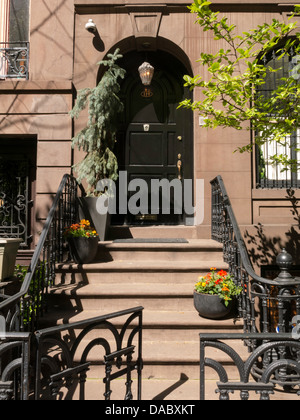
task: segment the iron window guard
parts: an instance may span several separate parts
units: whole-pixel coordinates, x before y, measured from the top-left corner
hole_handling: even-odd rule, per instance
[[[29,42],[20,42],[0,42],[0,79],[11,79],[13,78],[29,80]]]

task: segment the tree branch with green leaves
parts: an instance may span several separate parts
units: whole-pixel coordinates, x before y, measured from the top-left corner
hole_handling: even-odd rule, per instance
[[[208,70],[209,77],[206,81],[199,75],[193,77],[185,76],[186,85],[190,90],[199,89],[202,95],[201,101],[184,100],[180,106],[187,108],[199,113],[204,121],[204,128],[230,127],[239,130],[253,130],[255,134],[255,143],[261,146],[270,142],[277,142],[282,145],[287,145],[289,136],[293,135],[295,128],[300,127],[300,34],[297,30],[297,23],[293,22],[294,15],[300,12],[300,6],[296,6],[294,12],[289,19],[288,23],[273,19],[271,23],[266,23],[248,32],[238,33],[236,25],[230,24],[227,18],[212,10],[211,2],[204,0],[195,0],[189,9],[198,16],[196,22],[200,25],[204,32],[212,32],[216,41],[222,41],[227,47],[219,49],[215,54],[203,52],[199,60],[200,64]],[[291,159],[286,155],[276,155],[271,157],[271,161],[281,164],[283,168],[295,170],[298,166],[298,162]],[[289,70],[287,74],[281,77],[282,68],[280,62],[284,59],[291,63],[292,57],[296,58],[296,65]],[[277,81],[277,86],[267,95],[262,93],[266,88],[267,77],[273,74]],[[253,150],[253,144],[249,137],[249,143],[238,148],[241,153]],[[279,63],[275,67],[270,66],[269,54]]]

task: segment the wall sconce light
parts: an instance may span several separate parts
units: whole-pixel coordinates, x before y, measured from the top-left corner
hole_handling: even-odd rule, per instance
[[[154,75],[154,67],[149,64],[148,62],[144,62],[139,68],[140,77],[142,82],[144,86],[150,86]]]
[[[85,24],[85,28],[88,32],[93,33],[95,34],[97,31],[97,27],[93,20],[94,19],[89,19],[86,25]]]

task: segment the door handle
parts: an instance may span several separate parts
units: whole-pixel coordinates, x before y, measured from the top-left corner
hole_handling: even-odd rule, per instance
[[[178,167],[178,179],[181,180],[182,178],[182,159],[181,161],[182,155],[180,154],[178,154],[177,169]]]

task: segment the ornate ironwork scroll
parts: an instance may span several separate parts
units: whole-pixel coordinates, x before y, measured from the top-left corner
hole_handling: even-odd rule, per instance
[[[6,43],[0,43],[0,78],[9,78],[28,79],[29,75],[29,42],[8,42]]]
[[[30,345],[31,335],[28,333],[3,333],[3,330],[0,334],[0,400],[28,400],[29,396],[29,378],[30,356]]]
[[[29,223],[29,208],[32,203],[29,197],[29,163],[27,159],[19,157],[19,160],[17,157],[5,157],[0,160],[0,236],[6,238],[19,238],[23,239],[22,247],[28,246],[30,239],[28,221]]]
[[[281,333],[288,333],[292,331],[292,319],[295,315],[300,316],[300,278],[295,278],[285,273],[291,266],[285,267],[285,259],[288,255],[285,250],[278,256],[277,263],[281,271],[280,275],[275,280],[271,280],[258,276],[255,272],[249,258],[247,249],[230,202],[222,177],[219,176],[211,182],[212,188],[212,238],[217,241],[223,244],[223,249],[224,261],[228,263],[230,272],[234,277],[236,283],[243,287],[243,293],[240,298],[238,307],[240,316],[244,320],[245,332],[250,333],[260,332],[265,333],[273,333],[277,331]]]
[[[36,380],[35,400],[44,399],[55,399],[59,398],[72,399],[76,389],[79,385],[79,399],[83,401],[86,397],[86,383],[87,373],[91,366],[91,357],[96,365],[104,365],[104,376],[103,380],[105,390],[104,394],[105,400],[110,400],[112,392],[111,384],[116,378],[126,377],[125,388],[125,400],[133,400],[132,379],[132,372],[137,371],[138,388],[137,393],[137,399],[141,400],[142,364],[142,307],[138,307],[80,322],[42,330],[36,332],[37,345]],[[113,319],[129,316],[120,330],[111,323]],[[67,389],[67,395],[62,397],[62,388]],[[79,333],[76,338],[76,331]]]
[[[220,400],[230,400],[230,393],[239,392],[241,400],[248,400],[250,396],[250,392],[253,391],[260,395],[260,400],[269,400],[275,389],[278,384],[293,391],[296,395],[300,396],[300,382],[299,378],[300,370],[300,360],[294,356],[300,353],[300,341],[293,339],[292,334],[200,334],[200,400],[205,400],[205,367],[211,368],[217,372],[219,379],[217,386],[216,393],[220,393]],[[213,348],[226,354],[237,369],[239,381],[231,380],[224,366],[217,361],[210,358],[206,358],[206,348]],[[256,342],[260,343],[245,362],[243,361],[238,353],[226,342],[235,340]],[[259,364],[261,367],[261,374],[259,378],[254,377],[254,381],[251,376]]]
[[[281,272],[275,280],[271,280],[258,276],[255,272],[249,258],[247,249],[229,199],[222,177],[218,177],[211,181],[212,189],[212,238],[223,244],[224,261],[228,263],[230,272],[233,276],[237,284],[243,288],[243,292],[238,300],[238,307],[239,315],[244,321],[244,333],[291,333],[294,325],[293,318],[300,319],[300,278],[294,278],[288,272],[291,266],[292,257],[284,250],[276,259]],[[279,358],[286,357],[286,353],[277,354],[274,349],[273,356],[265,354],[263,364],[266,366]],[[250,351],[254,351],[259,343],[248,340],[247,343]],[[259,379],[262,374],[262,369],[258,365],[253,368],[253,372]],[[300,354],[296,352],[289,357],[297,363],[300,361]],[[278,378],[278,383],[283,384],[284,377],[288,387],[290,380],[286,374],[282,378]]]

